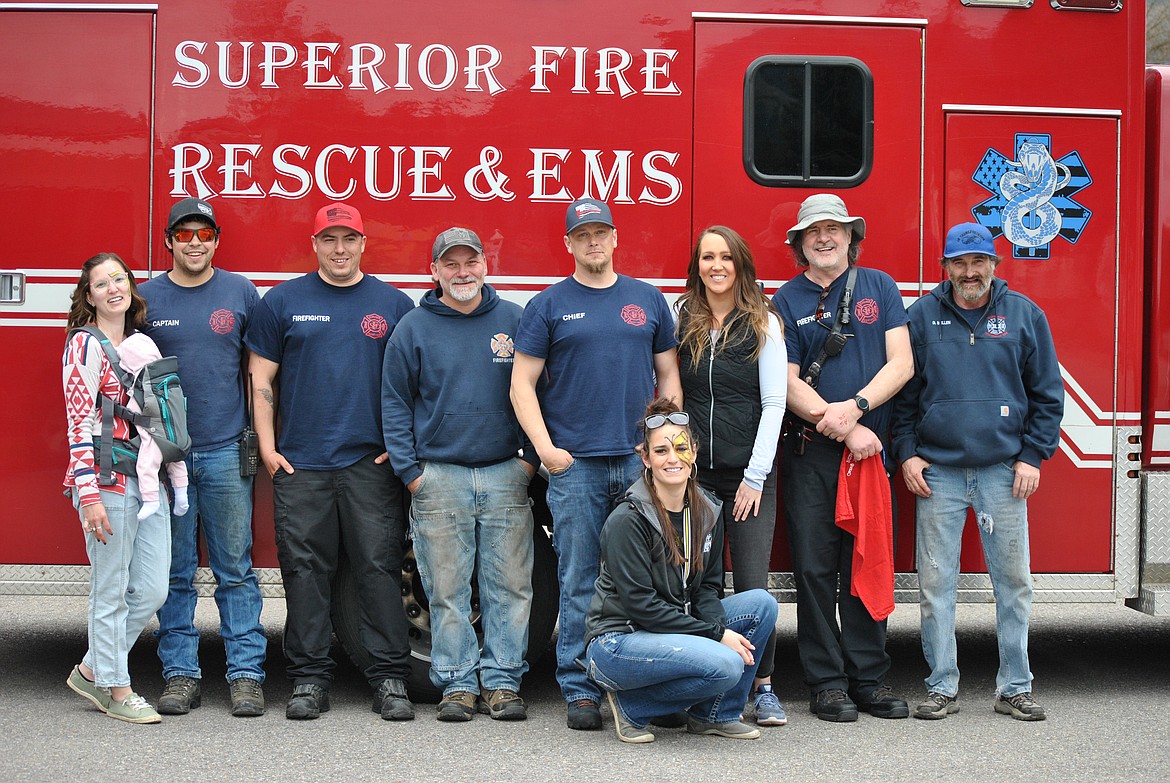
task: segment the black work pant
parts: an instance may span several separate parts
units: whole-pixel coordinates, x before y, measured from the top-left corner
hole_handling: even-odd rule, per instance
[[[777,469],[774,465],[765,482],[758,514],[740,522],[734,520],[734,500],[743,478],[743,469],[709,469],[699,471],[699,482],[702,487],[713,493],[723,501],[722,518],[731,558],[735,592],[739,593],[758,588],[767,590],[773,537],[776,521],[776,495]],[[760,658],[756,677],[762,679],[771,677],[775,665],[776,635],[773,630]]]
[[[891,666],[885,649],[886,621],[874,621],[860,599],[850,594],[854,537],[836,526],[835,515],[838,477],[845,446],[814,432],[799,455],[800,433],[792,433],[783,438],[781,473],[783,498],[797,593],[798,648],[807,686],[814,693],[827,689],[841,689],[855,698],[867,698],[876,687],[884,682]]]
[[[386,462],[376,465],[371,455],[346,468],[329,471],[295,470],[291,475],[279,469],[273,479],[276,541],[286,598],[287,614],[284,642],[288,676],[294,685],[311,683],[329,687],[335,663],[331,658],[331,589],[341,545],[345,547],[357,583],[360,636],[371,661],[364,673],[373,688],[387,678],[406,679],[409,673],[409,647],[406,618],[401,598],[401,578],[405,539],[405,521],[402,503],[403,487]]]

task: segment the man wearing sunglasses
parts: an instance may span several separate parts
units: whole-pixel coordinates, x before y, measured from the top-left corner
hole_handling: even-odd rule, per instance
[[[855,267],[866,226],[863,218],[849,215],[842,199],[826,192],[808,197],[802,204],[787,239],[800,272],[777,292],[773,300],[783,322],[789,359],[787,405],[782,448],[781,482],[797,592],[798,648],[811,697],[810,710],[824,721],[856,721],[859,709],[881,718],[907,718],[908,703],[894,696],[885,681],[891,662],[885,650],[886,627],[852,591],[855,537],[836,526],[838,479],[846,448],[858,462],[880,455],[889,424],[889,399],[908,381],[913,369],[906,314],[895,282],[884,271]],[[884,467],[877,463],[882,482],[886,479]],[[848,293],[853,267],[858,270]]]
[[[220,614],[233,716],[261,716],[266,708],[262,688],[267,641],[259,619],[263,602],[252,564],[252,478],[241,476],[239,443],[247,423],[243,368],[247,359],[242,337],[259,294],[253,283],[243,276],[213,266],[221,232],[211,205],[200,199],[186,198],[173,205],[169,215],[163,243],[172,256],[172,270],[143,283],[139,289],[148,304],[146,331],[164,355],[177,355],[187,400],[192,449],[187,459],[189,511],[172,517],[170,592],[159,613],[159,653],[166,685],[157,705],[161,714],[184,715],[201,704],[201,671],[198,659],[199,633],[193,624],[197,600],[193,579],[198,562],[197,527],[203,530],[210,565],[217,583],[214,595]]]
[[[647,283],[616,273],[612,265],[618,236],[609,206],[595,199],[583,198],[568,205],[564,246],[574,259],[574,274],[537,295],[527,304],[518,328],[510,395],[519,421],[551,476],[546,499],[554,520],[553,541],[558,557],[560,592],[560,630],[557,643],[557,679],[567,706],[567,726],[579,730],[600,730],[599,689],[578,665],[584,654],[585,617],[599,571],[599,537],[602,526],[617,500],[640,475],[643,465],[634,448],[639,442],[637,426],[648,401],[656,395],[682,402],[673,318],[661,292]],[[538,395],[537,386],[542,379],[547,382]]]

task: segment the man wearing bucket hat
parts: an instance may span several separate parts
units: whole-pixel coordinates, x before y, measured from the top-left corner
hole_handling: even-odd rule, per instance
[[[563,243],[576,262],[573,275],[535,296],[526,306],[518,330],[511,394],[517,417],[551,476],[546,499],[554,520],[553,541],[557,553],[560,590],[560,627],[557,644],[557,679],[567,706],[567,727],[578,730],[600,730],[599,689],[578,665],[585,652],[585,618],[599,572],[600,531],[615,502],[642,473],[642,460],[633,450],[639,441],[638,426],[647,402],[657,394],[681,403],[682,397],[676,354],[673,317],[661,292],[645,282],[616,273],[612,265],[618,236],[608,204],[586,197],[568,205]],[[537,383],[548,381],[538,394]]]
[[[356,577],[361,639],[371,662],[363,672],[374,691],[373,710],[387,720],[409,720],[415,716],[404,686],[410,670],[406,617],[400,596],[405,539],[402,487],[386,460],[381,425],[381,373],[386,341],[399,320],[414,304],[402,291],[360,270],[367,239],[359,210],[345,203],[331,203],[318,210],[311,240],[319,269],[275,286],[258,303],[244,340],[251,351],[249,367],[254,383],[253,405],[261,459],[273,482],[276,540],[286,598],[284,650],[293,691],[285,712],[290,720],[314,719],[330,708],[329,689],[335,664],[331,658],[331,584],[343,544]]]
[[[1049,325],[1041,308],[994,276],[999,261],[989,229],[973,222],[951,227],[940,264],[948,278],[908,308],[916,374],[894,401],[894,448],[908,489],[917,496],[917,554],[923,652],[931,671],[925,682],[928,696],[916,709],[915,717],[936,720],[957,712],[959,675],[955,631],[956,594],[962,532],[970,509],[974,511],[995,598],[997,633],[1000,655],[994,711],[1024,721],[1044,720],[1046,711],[1033,699],[1027,637],[1032,598],[1026,500],[1038,489],[1041,463],[1055,454],[1063,410],[1063,386]]]
[[[441,232],[433,242],[431,270],[436,286],[398,324],[387,347],[382,370],[383,437],[392,466],[411,494],[411,526],[417,563],[430,604],[432,636],[430,680],[443,692],[437,715],[440,721],[469,721],[478,710],[497,720],[524,720],[528,713],[519,692],[524,673],[532,592],[533,521],[527,489],[539,461],[517,422],[509,398],[516,329],[522,312],[519,305],[502,299],[484,280],[486,268],[482,242],[472,230],[456,227]],[[472,576],[477,574],[483,633],[482,653],[471,621]]]
[[[910,714],[906,702],[894,696],[885,681],[891,662],[885,650],[885,619],[876,619],[851,588],[855,538],[836,525],[838,478],[846,449],[858,462],[880,454],[890,418],[888,402],[913,373],[906,313],[895,283],[885,272],[855,266],[866,227],[864,219],[849,214],[843,201],[834,194],[815,194],[804,201],[787,239],[800,272],[777,292],[773,300],[784,323],[789,362],[787,407],[781,464],[783,495],[797,589],[798,647],[807,685],[811,691],[810,710],[825,721],[855,721],[860,709],[880,718],[904,718]]]

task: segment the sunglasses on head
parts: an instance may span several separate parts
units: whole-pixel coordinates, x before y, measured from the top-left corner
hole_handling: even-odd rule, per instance
[[[668,422],[677,426],[684,427],[689,425],[689,414],[685,412],[674,412],[667,414],[655,414],[645,418],[644,423],[646,429],[651,430],[659,428],[663,426]]]
[[[201,242],[206,243],[212,241],[216,236],[216,232],[215,228],[205,227],[197,229],[184,228],[174,229],[171,233],[172,239],[185,243],[190,242],[193,238],[197,236]]]

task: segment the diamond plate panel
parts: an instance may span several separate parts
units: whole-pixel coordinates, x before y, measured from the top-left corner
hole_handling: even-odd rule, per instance
[[[1142,431],[1137,427],[1116,427],[1114,453],[1114,547],[1113,559],[1117,598],[1131,598],[1137,596],[1140,573],[1140,546],[1142,478],[1129,478],[1128,472],[1131,467],[1136,468],[1140,463],[1130,460],[1130,455],[1140,451],[1140,445],[1128,443],[1130,437],[1140,437]]]
[[[1170,473],[1146,473],[1143,477],[1143,525],[1142,548],[1144,555],[1142,578],[1143,585],[1150,583],[1170,583]]]
[[[89,595],[89,566],[53,566],[0,564],[0,594],[13,595],[47,595],[56,596]],[[280,570],[275,568],[257,568],[256,572],[262,596],[266,598],[279,598],[284,596]],[[196,572],[194,582],[200,597],[212,597],[215,586],[214,576],[209,568],[199,568]]]
[[[1061,603],[1115,603],[1117,599],[1114,577],[1109,574],[1033,574],[1034,602]],[[994,597],[989,576],[985,574],[960,574],[957,583],[957,601],[967,603],[994,603]],[[772,572],[769,576],[769,590],[781,603],[794,603],[796,599],[794,578],[791,572]],[[918,603],[917,573],[895,573],[895,600],[899,603]],[[733,582],[729,574],[724,581],[730,590],[733,586]]]

